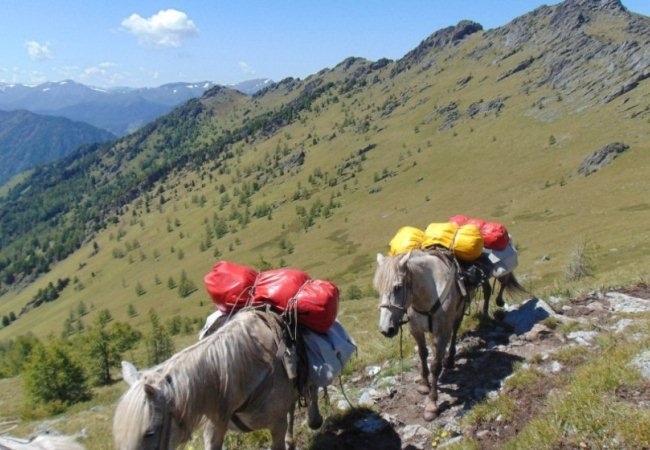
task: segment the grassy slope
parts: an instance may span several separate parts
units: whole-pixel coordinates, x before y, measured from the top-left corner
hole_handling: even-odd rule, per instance
[[[506,223],[520,249],[519,275],[540,295],[565,284],[564,271],[575,247],[585,241],[591,253],[595,277],[586,281],[592,285],[608,285],[646,277],[648,262],[648,221],[650,209],[646,194],[649,166],[647,119],[629,119],[630,104],[642,108],[648,101],[647,81],[628,95],[604,106],[578,111],[578,99],[561,100],[551,93],[538,90],[528,95],[520,93],[522,82],[536,74],[520,73],[496,83],[494,78],[506,69],[479,62],[470,65],[460,51],[443,56],[444,70],[412,71],[390,80],[384,68],[383,82],[338,98],[338,103],[325,95],[298,121],[267,139],[235,145],[236,158],[227,162],[227,174],[212,173],[212,181],[197,174],[181,173],[164,185],[166,198],[173,198],[157,212],[155,195],[149,215],[134,205],[121,219],[121,223],[96,237],[101,251],[92,258],[90,244],[54,268],[50,274],[20,292],[4,295],[0,313],[17,312],[47,281],[76,276],[86,288],[80,291],[67,290],[61,299],[23,317],[0,333],[0,340],[32,330],[38,334],[57,333],[70,309],[82,301],[97,308],[109,307],[117,319],[126,319],[126,305],[132,302],[141,315],[132,322],[141,326],[150,307],[162,314],[206,315],[208,299],[202,288],[202,277],[216,260],[211,249],[199,252],[205,220],[211,221],[213,214],[229,215],[231,204],[220,211],[218,186],[224,184],[234,202],[237,187],[257,179],[259,171],[245,177],[246,169],[266,164],[261,159],[281,148],[306,152],[305,164],[276,178],[251,197],[251,212],[259,203],[278,204],[271,219],[255,219],[248,227],[214,242],[224,258],[256,266],[262,258],[274,265],[285,264],[308,270],[313,277],[334,279],[344,289],[350,284],[369,286],[376,251],[384,251],[393,233],[404,224],[423,228],[459,212]],[[493,112],[456,122],[451,129],[439,130],[443,119],[436,111],[454,100],[463,113],[471,103],[505,97],[506,106],[498,116]],[[619,140],[632,148],[608,167],[586,178],[575,174],[582,159],[604,145]],[[310,185],[308,177],[319,170],[334,179],[337,168],[368,143],[377,145],[362,163],[362,171],[347,170],[348,179],[333,187]],[[295,210],[297,204],[309,209],[317,198],[326,204],[332,196],[342,204],[329,219],[321,219],[308,233],[300,228]],[[184,301],[167,289],[166,280],[171,276],[178,280],[183,269],[200,290]],[[114,259],[112,251],[135,241],[141,246],[126,258]],[[402,104],[387,117],[382,117],[383,105],[390,96]],[[299,187],[311,190],[311,199],[290,201]],[[461,89],[456,80],[473,73],[481,73]],[[289,239],[295,250],[289,255],[280,248],[281,239]],[[365,118],[369,118],[369,132],[354,131]],[[140,298],[134,294],[138,281],[148,292]],[[202,208],[194,201],[203,194],[209,201]],[[393,175],[376,182],[377,175],[387,172]],[[236,121],[243,108],[238,105],[233,114]],[[536,106],[539,98],[547,98],[543,108]],[[343,127],[346,117],[356,124]],[[167,223],[171,222],[175,231],[167,232]],[[194,179],[194,188],[184,187]],[[154,285],[156,275],[163,283]],[[474,45],[471,38],[464,48]]]
[[[650,99],[649,81],[609,104],[584,109],[580,98],[564,98],[540,88],[525,92],[526,81],[539,75],[537,67],[497,82],[496,77],[525,57],[495,65],[489,55],[478,61],[462,57],[479,41],[476,35],[460,46],[437,54],[431,70],[413,69],[390,79],[390,66],[378,73],[382,82],[345,94],[325,94],[296,122],[265,139],[236,144],[225,175],[211,170],[212,178],[195,173],[180,172],[163,184],[167,201],[159,212],[155,195],[150,214],[134,203],[118,224],[97,236],[100,252],[93,257],[90,243],[31,286],[1,298],[0,315],[16,312],[48,282],[67,277],[78,278],[84,289],[69,287],[58,301],[44,305],[0,331],[0,341],[31,331],[42,337],[61,332],[64,319],[82,302],[96,310],[108,308],[117,320],[126,321],[146,332],[148,328],[147,310],[154,308],[163,319],[177,314],[202,319],[213,309],[203,288],[202,277],[219,258],[257,266],[262,259],[277,267],[282,262],[308,271],[314,278],[333,279],[343,292],[340,318],[362,345],[358,365],[390,356],[390,351],[376,335],[375,300],[370,296],[358,302],[347,302],[344,291],[353,283],[367,291],[374,268],[375,252],[384,252],[391,237],[401,225],[425,226],[458,213],[501,221],[510,229],[520,249],[519,276],[532,291],[541,295],[647,280],[650,265],[648,180],[650,176],[648,120],[629,116],[647,107]],[[262,176],[254,167],[265,167],[264,158],[285,147],[292,153],[306,151],[305,165],[290,169],[251,196],[252,210],[261,203],[275,204],[271,219],[254,219],[247,227],[216,241],[211,249],[199,251],[206,222],[216,213],[226,217],[232,205],[219,210],[219,185],[224,184],[236,204],[235,189]],[[505,97],[505,107],[498,116],[493,112],[456,122],[451,129],[439,130],[444,118],[436,111],[455,100],[463,113],[471,103]],[[590,153],[615,140],[629,144],[631,149],[609,166],[587,178],[575,175],[578,165]],[[582,242],[587,242],[595,276],[577,283],[565,281],[564,273],[574,248]],[[297,93],[280,91],[235,107],[227,114],[214,119],[214,126],[241,121],[246,107],[255,112],[273,107]],[[301,205],[308,209],[318,198],[326,204],[332,195],[341,205],[330,218],[320,220],[306,232],[300,227],[295,207]],[[334,179],[337,169],[368,144],[375,144],[358,170],[346,170],[347,179],[332,187],[310,184],[309,177],[319,171]],[[166,287],[169,276],[178,280],[183,269],[199,289],[185,300]],[[114,259],[113,250],[137,241],[139,247],[123,259]],[[309,77],[301,86],[319,77],[342,79],[342,68]],[[401,104],[389,116],[381,115],[389,97]],[[310,190],[310,200],[291,201],[299,187]],[[355,130],[366,117],[371,127],[366,133]],[[140,315],[128,319],[126,310],[132,303]],[[294,245],[292,254],[280,247],[283,239]],[[140,297],[134,291],[138,282],[148,291]],[[203,195],[209,200],[203,208],[193,201]],[[465,87],[457,81],[469,75],[473,77]],[[387,172],[393,175],[376,182],[377,175]],[[97,427],[107,433],[109,425],[104,422]],[[110,411],[103,410],[102,420],[110,419]],[[223,253],[220,257],[213,256],[214,246]],[[118,388],[106,395],[114,400]],[[194,338],[189,335],[179,346]]]

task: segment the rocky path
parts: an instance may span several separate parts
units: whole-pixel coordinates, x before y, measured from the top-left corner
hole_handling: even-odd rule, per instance
[[[414,358],[403,363],[412,369],[400,375],[386,377],[383,372],[389,365],[366,368],[366,373],[346,382],[343,390],[355,407],[331,418],[324,429],[314,437],[311,448],[366,449],[378,450],[441,448],[462,438],[463,434],[471,433],[481,444],[481,448],[497,448],[515,434],[519,425],[523,426],[531,417],[518,416],[519,423],[499,423],[498,419],[483,428],[469,431],[460,429],[460,420],[474,405],[499,394],[504,382],[518,366],[534,358],[538,366],[549,373],[560,373],[563,369],[562,364],[553,357],[554,352],[568,345],[593,346],[600,332],[622,333],[634,321],[634,315],[650,311],[650,286],[640,285],[633,288],[604,293],[596,292],[564,303],[551,297],[547,302],[534,298],[505,310],[501,324],[466,334],[459,343],[455,369],[444,370],[440,380],[439,401],[442,412],[432,423],[422,420],[423,397],[416,392],[417,364]],[[528,387],[518,400],[530,404],[529,411],[535,411],[535,404],[542,404],[549,392],[549,385]],[[341,409],[349,408],[349,404],[338,388],[329,387],[331,403]],[[638,368],[650,381],[650,351],[634,359]],[[576,322],[570,329],[578,330],[566,333],[555,331],[566,327],[553,327],[546,324]],[[650,406],[650,391],[646,400]]]

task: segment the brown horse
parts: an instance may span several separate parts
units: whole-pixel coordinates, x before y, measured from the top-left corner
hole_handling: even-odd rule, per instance
[[[283,318],[273,313],[251,310],[245,310],[238,313],[212,334],[176,354],[157,366],[139,373],[130,363],[123,363],[123,374],[130,387],[117,404],[113,426],[113,432],[116,448],[121,450],[152,449],[170,450],[189,440],[194,429],[203,421],[204,425],[204,449],[221,449],[227,429],[243,431],[270,429],[273,450],[284,450],[286,446],[293,449],[293,416],[296,402],[300,394],[292,379],[288,376],[282,356],[285,350]],[[313,407],[310,411],[309,424],[313,429],[321,425],[322,418],[316,407],[316,417],[311,414]],[[311,402],[315,402],[316,389],[309,389]]]
[[[390,338],[397,334],[406,315],[410,331],[417,344],[421,367],[418,391],[427,395],[424,413],[425,420],[433,420],[439,413],[437,402],[437,381],[442,370],[442,360],[449,344],[447,367],[453,367],[455,357],[457,332],[463,317],[468,298],[462,293],[458,279],[458,270],[451,253],[447,251],[437,249],[426,251],[415,250],[408,253],[391,256],[377,255],[377,266],[373,282],[380,299],[380,313],[379,328],[381,333]],[[433,356],[430,366],[427,365],[428,352],[424,333],[430,333]]]

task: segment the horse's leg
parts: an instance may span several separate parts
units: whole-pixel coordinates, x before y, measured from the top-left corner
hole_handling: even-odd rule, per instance
[[[489,319],[489,302],[492,292],[492,288],[489,279],[485,279],[482,283],[482,287],[484,300],[483,305],[483,315],[484,319]]]
[[[434,334],[432,338],[432,346],[434,353],[430,366],[431,378],[431,382],[430,391],[427,397],[425,405],[424,418],[427,421],[433,421],[439,414],[439,410],[437,405],[438,397],[437,387],[438,383],[438,379],[442,370],[442,361],[446,348],[446,341],[448,340],[440,336]]]
[[[295,403],[290,409],[287,416],[282,417],[269,427],[272,441],[271,450],[285,450],[287,449],[292,450],[295,448],[295,444],[293,440],[293,423],[294,421]]]
[[[495,300],[497,306],[502,307],[504,306],[503,293],[506,287],[510,280],[509,278],[509,274],[506,275],[500,278],[498,278],[499,284],[500,285],[498,293]]]
[[[411,333],[415,340],[417,345],[420,362],[420,378],[418,381],[417,391],[421,394],[425,395],[430,393],[429,368],[427,363],[428,351],[426,344],[424,332],[420,331],[415,331],[411,326]]]
[[[204,445],[204,449],[209,450],[221,450],[223,445],[224,437],[227,430],[227,423],[216,425],[213,421],[208,419],[204,419],[204,428],[203,433]]]
[[[293,435],[294,422],[295,418],[295,401],[290,408],[289,412],[287,414],[287,427],[284,438],[285,448],[288,450],[295,450],[295,443]]]
[[[318,386],[314,385],[309,385],[309,400],[308,421],[308,425],[310,429],[315,430],[321,427],[323,420],[322,416],[319,409],[318,400]]]
[[[454,321],[452,332],[450,345],[446,362],[445,367],[449,369],[453,368],[455,364],[456,348],[457,336],[458,330],[463,319],[464,312]]]

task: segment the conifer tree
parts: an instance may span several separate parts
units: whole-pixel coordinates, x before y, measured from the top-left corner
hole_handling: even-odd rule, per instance
[[[109,327],[110,318],[111,316],[109,310],[102,310],[96,319],[92,327],[85,335],[86,342],[84,347],[87,355],[87,369],[92,381],[95,385],[107,385],[112,382],[111,369],[119,366],[124,352],[134,347],[141,337],[140,333],[127,324],[118,322]]]
[[[148,365],[152,366],[162,362],[171,356],[174,352],[173,342],[168,332],[160,322],[159,316],[155,312],[154,310],[149,310],[149,317],[151,324],[151,334],[147,337],[146,342]]]

